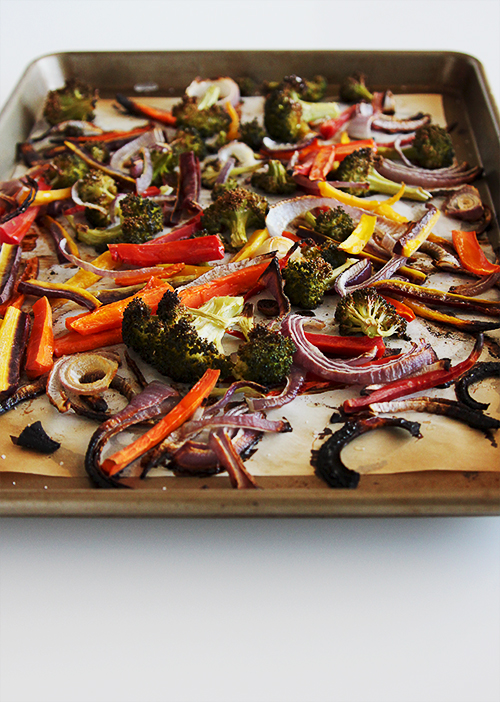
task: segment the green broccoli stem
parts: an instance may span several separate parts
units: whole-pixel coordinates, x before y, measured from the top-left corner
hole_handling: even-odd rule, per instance
[[[78,240],[88,245],[95,246],[105,246],[111,243],[115,243],[121,237],[122,233],[121,225],[116,225],[104,230],[92,229],[82,226],[81,227],[77,226],[76,229]]]
[[[248,239],[246,228],[251,212],[244,213],[240,212],[235,212],[228,216],[231,222],[230,231],[230,239],[231,245],[234,249],[239,250],[247,243]]]
[[[310,123],[322,119],[329,119],[339,117],[340,111],[337,104],[333,102],[327,103],[325,102],[311,103],[300,100],[299,101],[302,107],[302,118],[305,122]]]
[[[370,186],[370,190],[385,194],[393,195],[399,192],[402,183],[397,183],[386,178],[381,175],[371,166],[367,179]],[[416,187],[405,185],[403,197],[422,202],[429,200],[433,196],[427,191],[426,191],[421,187]]]

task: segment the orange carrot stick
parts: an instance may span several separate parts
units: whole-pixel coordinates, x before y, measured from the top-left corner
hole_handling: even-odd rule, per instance
[[[121,328],[124,310],[131,301],[133,299],[137,297],[141,299],[151,308],[154,313],[159,302],[166,291],[174,289],[170,284],[163,282],[162,284],[151,288],[145,288],[134,295],[119,301],[102,306],[88,314],[80,316],[67,322],[66,326],[72,330],[84,335],[89,335],[112,329]]]
[[[54,339],[54,356],[59,357],[65,355],[90,351],[122,342],[122,330],[120,326],[116,328],[84,336],[76,331],[72,331],[62,336]]]
[[[115,475],[128,465],[161,442],[173,431],[180,427],[191,416],[213,389],[219,377],[220,370],[208,369],[202,377],[173,409],[154,426],[138,439],[105,460],[102,465],[102,470],[111,476]]]
[[[25,367],[25,371],[30,379],[34,379],[48,372],[53,367],[53,360],[54,338],[52,324],[52,310],[48,299],[44,296],[36,301],[33,305],[34,320],[27,347]]]

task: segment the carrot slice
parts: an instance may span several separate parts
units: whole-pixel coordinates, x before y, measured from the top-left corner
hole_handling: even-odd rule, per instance
[[[172,432],[181,426],[196,410],[210,393],[216,384],[220,374],[220,370],[208,369],[202,377],[173,409],[146,433],[123,449],[117,452],[105,460],[102,465],[103,471],[112,476],[117,474],[125,467],[158,444]]]
[[[49,302],[46,296],[40,298],[33,304],[32,308],[34,316],[33,324],[27,347],[25,367],[25,371],[30,379],[34,379],[48,372],[53,367],[53,359],[54,339],[52,323],[52,310]]]

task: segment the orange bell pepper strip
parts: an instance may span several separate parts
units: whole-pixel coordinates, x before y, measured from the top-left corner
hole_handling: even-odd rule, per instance
[[[141,299],[155,312],[156,308],[164,293],[168,290],[173,290],[172,286],[165,282],[163,284],[143,289],[134,295],[110,304],[104,305],[93,311],[88,314],[81,315],[68,321],[66,326],[73,331],[85,336],[94,334],[112,329],[121,328],[124,310],[133,298],[137,298]]]
[[[312,180],[326,180],[328,173],[332,170],[334,162],[336,159],[336,148],[334,145],[331,145],[320,148],[314,160],[308,176]]]
[[[84,336],[76,331],[71,331],[65,335],[54,339],[54,356],[59,357],[65,355],[90,351],[117,344],[122,343],[122,330],[120,326],[116,328],[107,330]]]
[[[115,285],[122,286],[134,285],[147,282],[151,277],[151,273],[142,273],[139,269],[135,275],[133,275],[129,272],[122,277],[115,277]],[[180,273],[185,267],[185,263],[180,263],[166,266],[162,269],[159,268],[154,274],[155,277],[160,279],[173,277]]]
[[[190,418],[216,385],[220,374],[220,370],[208,369],[202,377],[168,414],[138,439],[105,460],[102,465],[102,470],[110,476],[116,475],[125,467],[158,444]]]
[[[382,294],[381,296],[388,302],[393,305],[398,315],[402,317],[407,321],[413,321],[416,317],[415,312],[406,304],[389,296]]]
[[[227,134],[227,141],[229,142],[238,139],[239,135],[239,127],[240,121],[239,116],[237,112],[229,100],[225,104],[225,109],[228,113],[231,119],[231,120]]]
[[[452,233],[453,243],[464,269],[479,276],[487,276],[493,273],[500,271],[500,265],[494,264],[489,261],[485,255],[477,239],[477,234],[473,231],[454,231]]]
[[[33,379],[38,377],[49,371],[53,365],[54,336],[52,322],[52,309],[46,296],[40,298],[33,304],[32,308],[34,316],[33,323],[27,346],[26,354],[25,369],[28,378]]]

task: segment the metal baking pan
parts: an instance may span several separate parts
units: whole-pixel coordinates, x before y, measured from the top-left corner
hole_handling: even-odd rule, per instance
[[[292,73],[308,76],[320,73],[327,77],[332,95],[336,93],[341,78],[350,71],[368,73],[373,89],[390,89],[395,93],[436,93],[441,95],[447,122],[459,124],[458,157],[483,165],[482,193],[495,213],[500,212],[500,119],[482,67],[476,59],[464,54],[444,52],[280,51],[177,51],[173,52],[72,52],[43,56],[29,66],[0,114],[0,179],[9,179],[16,164],[16,144],[26,138],[40,113],[47,91],[60,86],[66,78],[75,76],[98,88],[101,97],[112,97],[118,92],[156,97],[181,95],[186,85],[196,76],[246,75],[260,81]],[[314,476],[261,476],[259,483],[263,491],[233,491],[225,477],[212,481],[199,478],[160,478],[144,481],[134,490],[103,491],[93,488],[86,478],[64,478],[0,471],[0,515],[27,516],[368,516],[473,515],[500,514],[500,472],[457,472],[448,470],[381,475],[363,475],[357,490],[331,490]],[[493,247],[500,247],[499,228],[497,220],[489,233]]]

